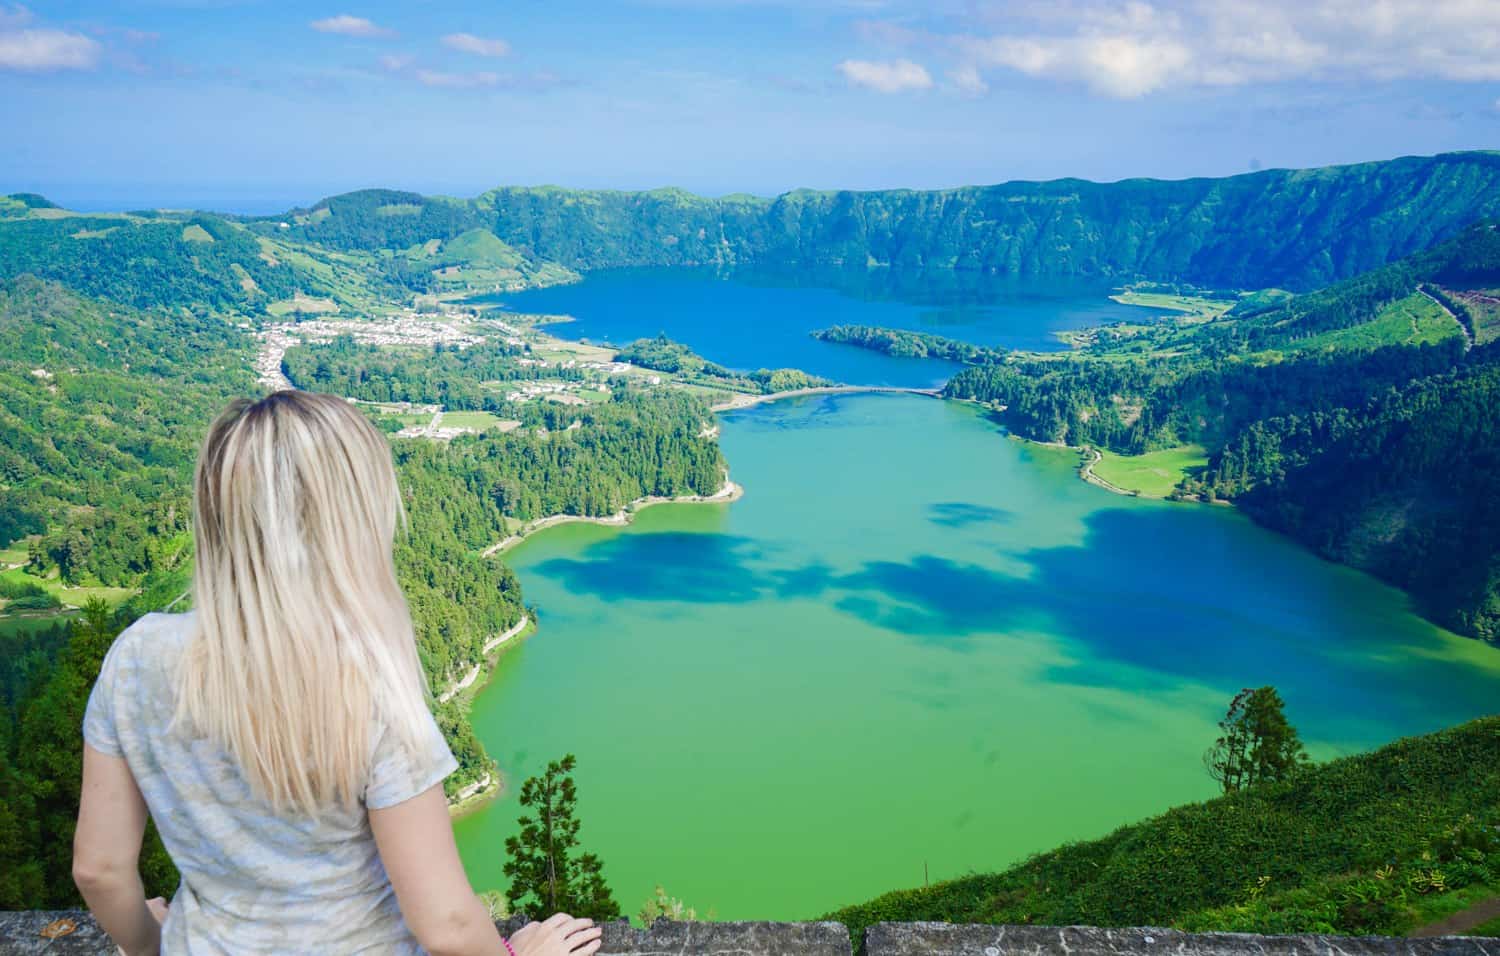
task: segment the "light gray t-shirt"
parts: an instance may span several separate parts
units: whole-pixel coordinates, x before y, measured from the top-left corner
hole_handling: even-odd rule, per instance
[[[380,727],[371,729],[374,745],[370,776],[361,806],[352,811],[332,810],[320,819],[278,814],[254,794],[231,757],[210,739],[185,737],[171,727],[177,695],[173,671],[193,631],[193,615],[152,613],[140,619],[119,636],[108,653],[88,703],[83,728],[84,739],[99,752],[125,758],[182,879],[163,929],[163,954],[324,953],[420,953],[420,949],[404,922],[372,835],[366,808],[383,809],[413,798],[444,779],[458,766],[434,721],[425,728],[422,753],[411,753]]]

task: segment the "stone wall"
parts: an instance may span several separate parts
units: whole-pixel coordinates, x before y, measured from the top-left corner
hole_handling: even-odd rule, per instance
[[[1500,956],[1500,939],[1453,937],[1421,939],[1351,938],[1316,936],[1259,936],[1235,934],[1187,934],[1171,930],[972,925],[936,923],[881,923],[870,928],[860,952],[864,956],[1169,956],[1424,956]],[[622,922],[607,924],[601,956],[852,956],[849,932],[837,922],[659,922],[644,930]],[[0,912],[0,956],[29,954],[111,956],[115,948],[86,912]],[[73,920],[77,930],[51,941],[41,935],[44,928],[57,919]],[[519,927],[520,919],[499,924],[503,933]]]

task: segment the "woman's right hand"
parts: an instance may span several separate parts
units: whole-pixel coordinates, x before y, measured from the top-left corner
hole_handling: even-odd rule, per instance
[[[585,918],[574,918],[564,913],[557,913],[543,922],[530,922],[508,939],[516,956],[591,956],[599,950],[602,942],[602,928],[595,926],[592,920]]]

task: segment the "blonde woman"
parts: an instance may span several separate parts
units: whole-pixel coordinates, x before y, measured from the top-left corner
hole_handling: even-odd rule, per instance
[[[457,767],[430,713],[408,609],[395,579],[391,545],[403,510],[387,443],[360,413],[339,398],[285,390],[256,402],[236,401],[211,426],[196,470],[194,611],[184,614],[148,614],[120,635],[107,656],[86,710],[82,798],[74,849],[74,878],[99,923],[127,954],[390,953],[591,956],[600,946],[600,929],[561,913],[503,940],[466,880],[455,846],[441,781]],[[183,878],[170,907],[145,898],[136,866],[148,812]]]

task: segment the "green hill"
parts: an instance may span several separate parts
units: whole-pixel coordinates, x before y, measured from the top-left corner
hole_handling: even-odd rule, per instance
[[[1307,768],[1290,780],[1175,809],[1097,840],[1064,846],[999,873],[969,876],[918,889],[898,891],[828,914],[857,932],[882,919],[1062,925],[1171,926],[1194,930],[1276,932],[1399,933],[1465,905],[1475,895],[1500,893],[1500,718],[1492,717],[1431,735],[1401,740],[1374,752]]]
[[[796,191],[771,199],[740,196],[711,199],[676,190],[633,192],[568,190],[554,187],[495,189],[469,201],[373,189],[329,198],[313,208],[253,222],[253,228],[270,235],[288,221],[292,237],[341,249],[403,249],[434,239],[448,240],[476,228],[486,228],[529,259],[582,271],[619,266],[736,265],[832,265],[863,271],[868,266],[1183,280],[1222,287],[1310,289],[1369,270],[1432,245],[1479,218],[1500,215],[1500,153],[1468,152],[1308,170],[1272,170],[1220,179],[1020,182],[935,191]]]
[[[1425,613],[1451,628],[1488,639],[1500,639],[1500,466],[1494,439],[1500,428],[1500,346],[1472,333],[1489,329],[1482,307],[1500,287],[1500,232],[1483,222],[1430,249],[1312,293],[1289,297],[1257,296],[1209,322],[1152,326],[1062,357],[1014,354],[1003,363],[965,369],[949,382],[947,395],[995,404],[1008,427],[1025,438],[1089,445],[1127,456],[1197,444],[1208,451],[1208,465],[1180,481],[1177,494],[1234,500],[1259,521],[1296,538],[1330,558],[1373,572],[1412,593]]]

